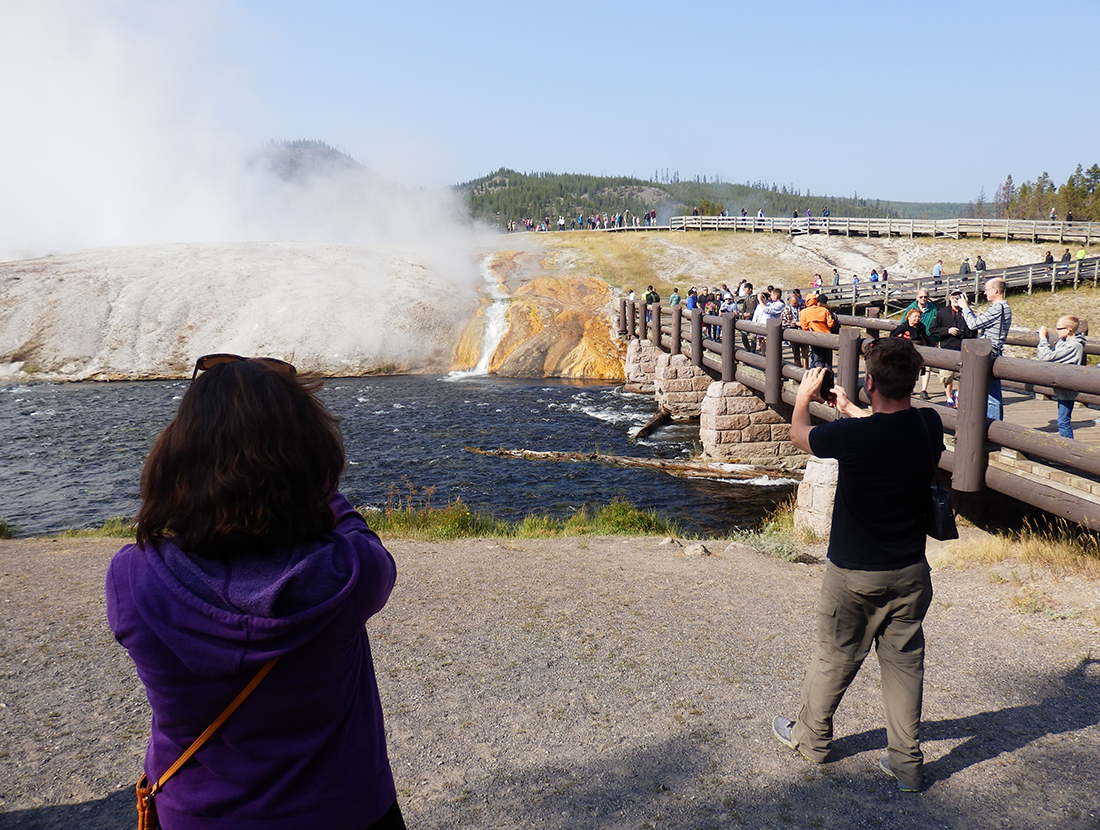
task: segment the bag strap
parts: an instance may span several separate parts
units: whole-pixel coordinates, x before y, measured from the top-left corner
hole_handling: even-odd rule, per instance
[[[224,723],[254,690],[275,665],[279,658],[276,657],[264,664],[248,684],[202,734],[197,737],[188,748],[177,760],[154,784],[150,790],[150,796],[156,794],[163,786],[202,746]]]
[[[930,482],[934,480],[938,467],[933,450],[931,434],[924,416],[923,412],[920,408],[914,407],[920,422],[926,434],[926,445],[929,455],[930,471],[929,476]]]

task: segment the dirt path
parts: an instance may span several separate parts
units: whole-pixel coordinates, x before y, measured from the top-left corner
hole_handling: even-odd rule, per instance
[[[1058,619],[1011,610],[1011,568],[935,571],[936,599],[929,615],[924,738],[929,788],[921,795],[901,795],[875,768],[885,742],[876,664],[870,659],[840,707],[833,763],[812,766],[778,744],[768,731],[771,715],[792,714],[810,649],[814,602],[822,567],[790,564],[743,551],[689,559],[654,538],[571,539],[530,542],[391,543],[401,574],[390,603],[370,628],[390,737],[391,756],[405,816],[411,828],[620,828],[713,827],[1100,828],[1100,638],[1091,618]],[[0,828],[132,828],[132,790],[146,739],[148,711],[125,652],[112,641],[103,618],[102,577],[116,544],[110,540],[0,541]],[[1096,597],[1096,586],[1039,578],[1049,596]]]

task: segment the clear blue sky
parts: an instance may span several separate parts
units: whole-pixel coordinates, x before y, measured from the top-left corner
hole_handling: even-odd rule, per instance
[[[57,50],[55,62],[20,79],[23,98],[0,92],[0,106],[33,136],[36,101],[53,113],[101,94],[117,125],[136,118],[147,136],[161,129],[183,143],[313,138],[336,146],[379,171],[416,185],[459,182],[499,168],[651,177],[658,168],[738,182],[764,180],[830,194],[913,201],[970,201],[984,187],[989,197],[1008,173],[1019,183],[1046,171],[1061,185],[1076,166],[1100,162],[1098,105],[1086,95],[1095,87],[1100,8],[1098,0],[1031,2],[710,2],[296,2],[292,0],[195,0],[186,4],[127,0],[2,0],[6,22],[0,48],[28,42]],[[9,87],[18,68],[10,57],[4,65]]]

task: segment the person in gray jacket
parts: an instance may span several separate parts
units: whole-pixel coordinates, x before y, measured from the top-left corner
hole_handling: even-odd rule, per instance
[[[1039,360],[1080,366],[1084,361],[1085,340],[1083,335],[1078,333],[1079,321],[1076,316],[1068,315],[1059,318],[1056,324],[1057,338],[1052,346],[1048,339],[1048,330],[1044,325],[1038,329],[1039,340],[1037,350],[1037,356]],[[1060,436],[1071,439],[1074,437],[1071,421],[1071,415],[1077,395],[1077,391],[1054,387],[1054,397],[1057,403],[1057,423]]]
[[[1011,327],[1012,317],[1011,309],[1005,298],[1006,283],[1003,278],[991,278],[985,282],[984,294],[991,305],[978,316],[971,308],[965,292],[958,299],[966,325],[991,341],[993,360],[1001,357],[1006,340]],[[991,377],[988,384],[987,407],[987,417],[993,420],[1003,420],[1003,399],[1000,378]]]

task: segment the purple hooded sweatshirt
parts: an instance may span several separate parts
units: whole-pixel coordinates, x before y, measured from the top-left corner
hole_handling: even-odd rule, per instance
[[[267,677],[155,798],[164,830],[353,830],[361,830],[379,819],[397,798],[386,750],[383,720],[365,624],[386,602],[397,577],[394,559],[343,496],[336,494],[330,502],[337,520],[334,531],[312,542],[222,561],[189,556],[168,539],[143,549],[131,543],[113,557],[106,579],[107,618],[115,636],[133,658],[154,714],[144,768],[151,782],[157,779],[226,707],[268,659],[281,658]]]

